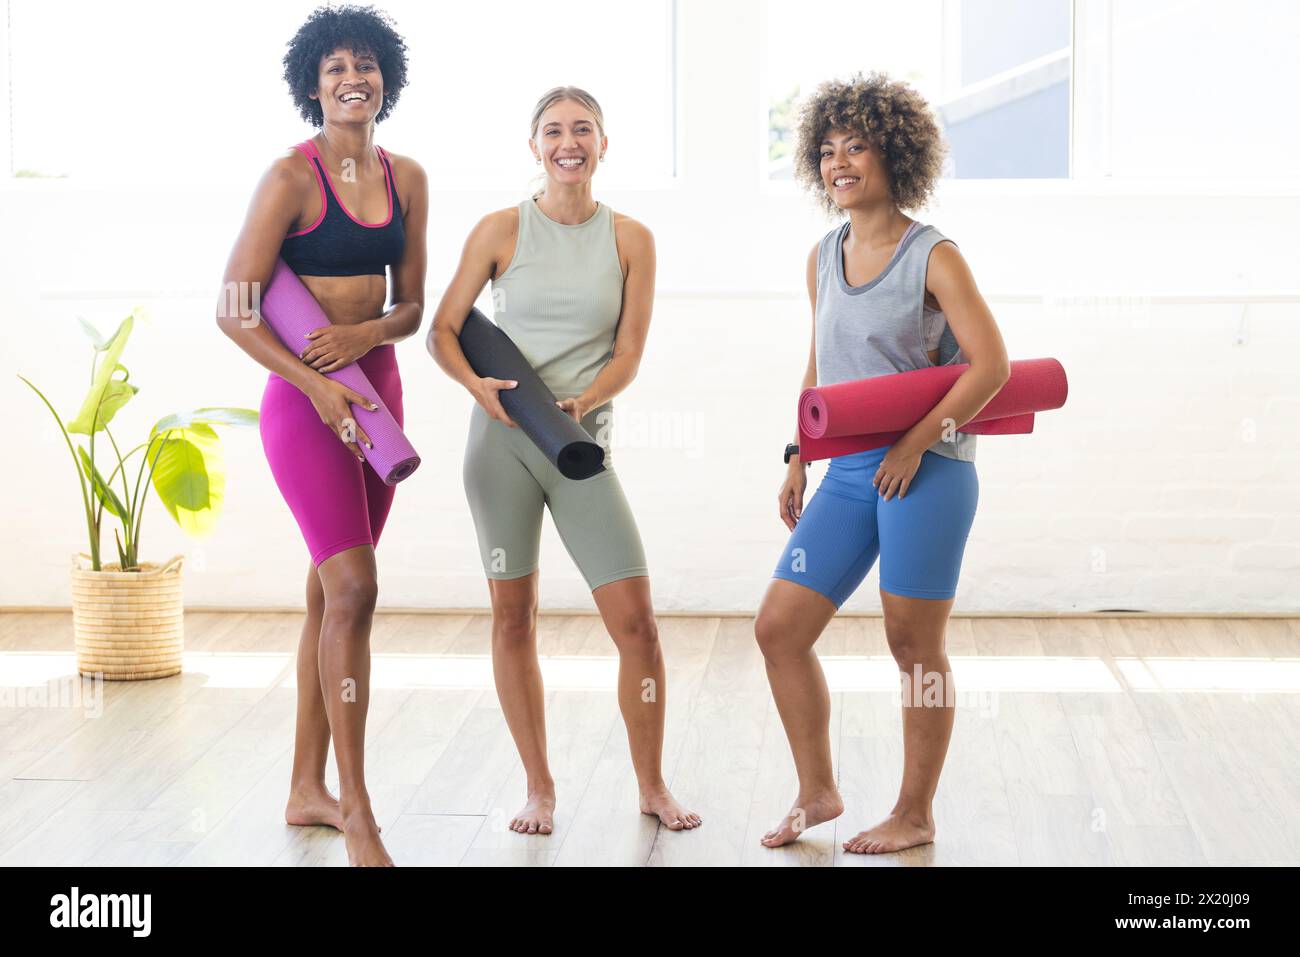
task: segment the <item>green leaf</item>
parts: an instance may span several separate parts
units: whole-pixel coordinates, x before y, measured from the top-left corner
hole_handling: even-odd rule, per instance
[[[117,411],[125,405],[133,396],[139,392],[139,387],[130,383],[124,378],[110,378],[104,392],[102,401],[100,405],[96,431],[103,431],[107,424],[111,422]],[[119,365],[118,369],[126,373],[126,368]],[[87,426],[91,423],[88,419]],[[88,427],[85,434],[89,433]]]
[[[112,514],[126,521],[127,513],[121,502],[109,484],[105,481],[84,447],[77,446],[84,472],[89,479],[97,499],[102,502],[105,508]]]
[[[156,454],[157,460],[151,476],[153,486],[162,502],[182,530],[193,538],[205,538],[213,532],[224,501],[225,476],[224,457],[219,437],[211,427],[201,422],[189,427],[159,433],[146,454],[151,462]],[[168,440],[159,455],[158,445],[165,434]]]
[[[79,485],[83,499],[83,507],[89,541],[88,545],[92,559],[92,568],[96,571],[100,571],[98,528],[91,508],[89,491],[68,433],[60,417],[44,393],[20,373],[19,378],[33,390],[41,400],[54,419],[64,439],[78,476]]]
[[[210,425],[227,425],[239,427],[257,426],[259,416],[257,410],[225,407],[210,407],[197,409],[190,412],[170,415],[160,420],[153,426],[153,434],[159,434],[169,429],[184,428],[197,424]]]
[[[82,328],[94,344],[95,351],[100,352],[104,351],[112,344],[113,338],[106,339],[100,334],[96,327],[82,317],[77,317]]]
[[[122,323],[110,341],[98,365],[90,388],[76,417],[67,427],[70,432],[88,435],[101,430],[139,389],[130,383],[125,379],[115,379],[114,374],[120,369],[129,376],[129,372],[120,364],[119,359],[129,337],[136,314],[132,313]]]
[[[122,544],[118,529],[114,528],[114,537],[119,556],[119,569],[123,571],[129,570],[131,564],[125,551]]]

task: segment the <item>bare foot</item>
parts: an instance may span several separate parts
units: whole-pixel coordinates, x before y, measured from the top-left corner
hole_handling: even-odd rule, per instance
[[[318,787],[295,788],[291,790],[291,794],[285,810],[286,823],[296,826],[327,826],[343,830],[343,817],[339,801],[322,785]]]
[[[285,811],[285,819],[288,824],[298,826],[326,826],[343,830],[343,815],[338,801],[323,785],[318,787],[292,788]]]
[[[662,824],[671,830],[693,829],[703,824],[699,814],[683,809],[670,792],[666,785],[660,785],[654,788],[642,790],[640,796],[640,809],[642,813],[657,816]]]
[[[390,867],[395,865],[380,839],[380,830],[369,808],[362,811],[355,811],[344,819],[344,832],[347,852],[350,866],[377,866]]]
[[[924,819],[892,812],[887,818],[842,845],[847,852],[868,854],[889,853],[932,842],[935,834],[934,819],[927,814]]]
[[[844,810],[843,802],[837,790],[833,788],[806,798],[800,794],[791,810],[777,827],[767,833],[759,842],[765,846],[775,848],[791,843],[799,838],[803,832],[815,826],[838,817]]]
[[[509,829],[518,833],[535,834],[551,834],[553,829],[553,815],[556,801],[553,790],[537,790],[529,793],[526,805],[509,823]]]

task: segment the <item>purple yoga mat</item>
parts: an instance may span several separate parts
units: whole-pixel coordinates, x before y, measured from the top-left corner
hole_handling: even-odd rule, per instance
[[[373,401],[379,408],[374,412],[355,404],[350,405],[357,423],[374,444],[370,449],[359,443],[362,452],[369,464],[387,485],[395,485],[412,474],[420,463],[420,458],[395,420],[383,399],[356,362],[325,375]],[[306,333],[331,323],[311,293],[283,259],[278,259],[270,281],[260,297],[260,316],[287,348],[297,356],[307,343]]]

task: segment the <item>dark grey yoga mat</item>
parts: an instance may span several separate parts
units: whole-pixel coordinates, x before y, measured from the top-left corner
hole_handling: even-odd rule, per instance
[[[499,392],[500,401],[508,414],[566,478],[583,480],[604,471],[604,450],[575,420],[556,405],[556,398],[507,334],[476,308],[472,308],[458,337],[462,350],[477,376],[517,381],[515,389],[504,389]]]

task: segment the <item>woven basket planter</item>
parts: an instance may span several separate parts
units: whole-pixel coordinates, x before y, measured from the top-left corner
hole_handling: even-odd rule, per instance
[[[139,572],[122,572],[118,564],[104,565],[100,572],[89,569],[89,557],[83,554],[73,557],[72,596],[75,644],[78,669],[83,676],[101,674],[105,680],[134,680],[166,677],[181,673],[183,647],[182,556],[175,556],[162,565],[144,562]]]

